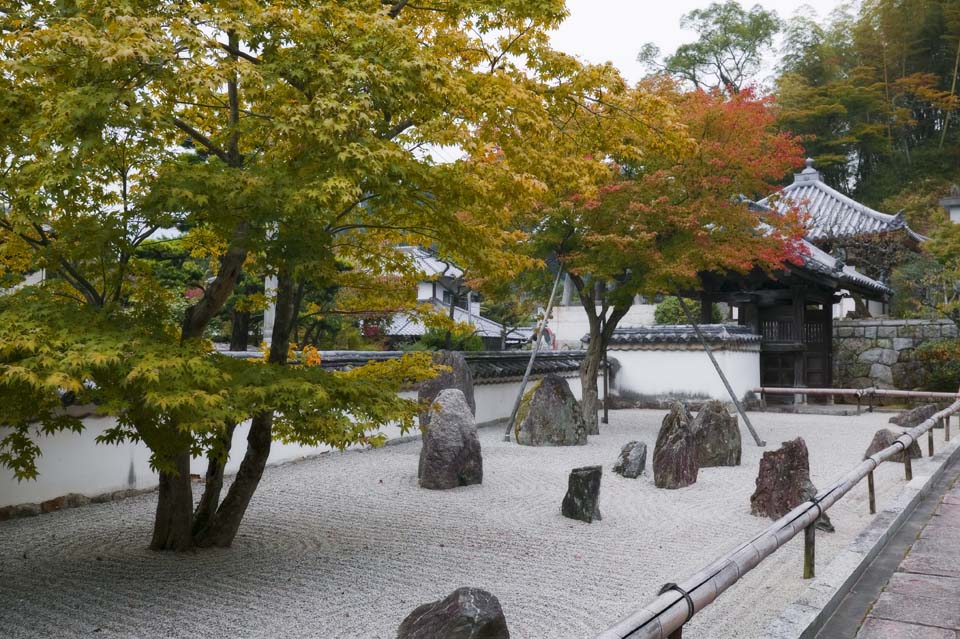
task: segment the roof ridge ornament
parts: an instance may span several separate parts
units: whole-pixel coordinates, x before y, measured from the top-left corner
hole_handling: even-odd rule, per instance
[[[808,157],[805,161],[805,167],[802,172],[794,175],[795,183],[818,182],[820,181],[820,174],[814,167],[815,160],[811,157]]]

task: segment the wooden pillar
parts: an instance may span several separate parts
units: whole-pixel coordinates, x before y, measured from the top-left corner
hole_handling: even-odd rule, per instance
[[[934,441],[933,428],[932,428],[926,432],[928,432],[928,457],[933,457],[934,453]]]
[[[700,307],[701,305],[699,323],[701,326],[711,324],[713,323],[712,312],[712,297],[705,291],[700,294]]]
[[[869,505],[869,510],[870,514],[876,514],[875,484],[874,486],[874,474],[872,470],[868,474],[868,483]]]
[[[829,300],[822,305],[823,313],[823,329],[825,342],[826,387],[833,387],[833,322],[832,305]],[[833,403],[831,396],[829,403]]]
[[[793,386],[798,388],[806,386],[806,347],[804,333],[806,294],[803,288],[795,287],[792,291],[792,327],[793,341],[802,345],[801,350],[796,352],[794,363],[794,382]],[[805,396],[798,393],[795,397],[795,403],[805,402]]]

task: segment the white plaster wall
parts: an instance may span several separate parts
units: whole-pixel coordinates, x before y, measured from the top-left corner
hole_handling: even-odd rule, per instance
[[[557,336],[558,348],[582,348],[581,338],[589,332],[589,323],[584,309],[581,305],[555,306],[548,326]],[[619,322],[618,326],[622,327],[654,325],[654,304],[634,304],[624,318]]]
[[[833,305],[833,315],[834,319],[847,319],[847,314],[856,310],[856,305],[853,297],[845,297],[838,303]],[[886,316],[887,312],[887,307],[883,302],[871,300],[867,300],[867,308],[870,316],[877,318]]]
[[[614,378],[614,388],[610,391],[622,394],[627,392],[647,396],[704,396],[729,402],[729,396],[719,376],[703,350],[610,350],[608,356],[619,361],[620,367]],[[713,353],[738,397],[742,398],[750,390],[760,386],[759,351],[717,350]]]
[[[0,507],[23,503],[37,503],[70,493],[79,493],[90,497],[117,490],[154,488],[158,483],[158,476],[149,466],[150,450],[143,444],[100,445],[96,443],[96,437],[115,424],[113,417],[92,417],[84,419],[85,429],[80,433],[64,432],[37,440],[43,454],[37,461],[39,477],[36,481],[17,482],[7,469],[0,470]],[[478,423],[509,417],[519,388],[519,381],[500,384],[479,384],[475,386]],[[317,454],[331,450],[329,446],[304,446],[273,441],[268,464],[272,465]],[[246,450],[246,439],[249,429],[249,421],[237,426],[226,468],[227,474],[236,472]],[[191,462],[191,473],[202,476],[206,470],[206,459],[196,458]],[[389,425],[380,429],[390,440],[401,436],[400,427]],[[572,377],[567,379],[575,396],[580,399],[581,393],[579,377]],[[400,392],[401,397],[416,399],[416,391]]]

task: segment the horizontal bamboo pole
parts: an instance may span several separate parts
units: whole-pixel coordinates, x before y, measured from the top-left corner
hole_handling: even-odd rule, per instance
[[[883,389],[872,387],[856,389],[845,388],[810,388],[770,387],[753,388],[754,393],[801,395],[847,395],[889,397],[905,397],[955,400],[960,398],[960,394],[947,392],[919,391],[913,391],[894,389]]]
[[[896,439],[894,443],[863,461],[843,476],[834,481],[810,500],[798,506],[753,538],[719,558],[687,579],[664,592],[646,605],[597,635],[595,639],[666,639],[685,624],[688,619],[708,605],[748,572],[795,536],[813,524],[822,512],[827,510],[883,462],[905,450],[924,433],[933,428],[938,420],[960,411],[960,399]],[[687,600],[682,593],[686,593],[694,609],[690,610]]]

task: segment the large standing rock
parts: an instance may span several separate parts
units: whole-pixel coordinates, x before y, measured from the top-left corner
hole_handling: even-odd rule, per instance
[[[472,414],[476,415],[473,378],[462,352],[456,351],[441,351],[434,354],[433,358],[434,364],[448,367],[452,370],[442,372],[436,377],[421,383],[418,393],[418,400],[421,406],[421,411],[419,415],[421,426],[427,425],[432,416],[430,407],[440,392],[445,389],[452,388],[459,389],[463,394]]]
[[[896,441],[900,434],[888,429],[880,429],[875,434],[868,448],[864,454],[865,459],[890,446]],[[901,452],[888,459],[891,461],[905,463],[907,454],[913,459],[918,459],[922,457],[920,445],[914,440],[905,452]]]
[[[737,417],[728,412],[723,402],[713,400],[704,404],[691,425],[697,450],[699,467],[738,466],[741,461],[741,435],[739,430]]]
[[[562,502],[561,508],[562,516],[590,523],[594,520],[601,520],[599,505],[599,496],[602,474],[602,466],[589,466],[573,469],[569,475],[567,492]]]
[[[696,446],[692,430],[692,416],[686,406],[680,402],[674,402],[664,419],[656,441],[652,462],[655,486],[659,488],[676,489],[696,483],[699,469]]]
[[[482,461],[480,444],[472,414],[462,392],[457,389],[444,389],[436,398],[432,416],[424,430],[418,473],[421,487],[429,489],[448,489],[482,482]]]
[[[907,428],[914,428],[934,415],[938,410],[936,404],[927,404],[910,410],[904,411],[890,418],[888,422]]]
[[[443,600],[425,604],[418,607],[400,624],[397,639],[509,639],[510,634],[498,599],[489,592],[475,588],[459,588]]]
[[[558,446],[585,445],[587,441],[587,429],[579,404],[573,395],[566,380],[556,375],[548,375],[535,384],[523,397],[515,422],[518,442],[523,445],[540,446]]]
[[[637,478],[644,472],[647,453],[647,448],[645,443],[635,441],[631,441],[623,447],[618,459],[613,468],[613,472],[617,473],[627,478]]]
[[[756,482],[756,489],[751,498],[751,514],[758,516],[765,516],[775,520],[781,517],[802,503],[814,497],[817,491],[810,479],[808,450],[803,439],[799,437],[793,440],[783,443],[780,449],[763,453]],[[816,528],[833,533],[833,527],[825,512],[816,521]]]

